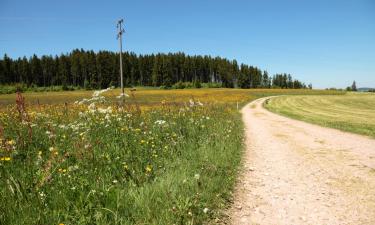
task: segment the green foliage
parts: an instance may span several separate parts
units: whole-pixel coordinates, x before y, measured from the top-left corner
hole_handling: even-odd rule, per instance
[[[200,87],[202,83],[214,83],[214,87],[218,82],[221,87],[234,88],[232,87],[251,88],[270,88],[272,85],[284,88],[305,88],[305,85],[298,81],[292,80],[291,76],[286,74],[276,75],[272,80],[267,72],[262,72],[259,68],[243,64],[239,67],[236,60],[229,60],[224,58],[207,56],[190,56],[183,53],[165,54],[137,55],[131,52],[126,52],[122,54],[123,62],[124,85],[127,87],[139,86],[153,86],[157,87],[164,86],[170,89],[173,84],[180,82],[192,82],[194,87]],[[18,83],[26,84],[28,87],[33,84],[39,87],[62,86],[65,90],[69,86],[73,86],[88,89],[101,89],[106,88],[112,85],[119,86],[120,82],[119,71],[119,54],[108,51],[101,51],[97,52],[75,49],[70,53],[54,57],[45,55],[40,58],[35,55],[28,59],[25,57],[16,59],[12,59],[5,55],[0,61],[0,85],[10,85]]]
[[[16,91],[25,92],[52,92],[67,91],[80,90],[80,87],[70,86],[56,86],[42,87],[38,87],[34,85],[26,86],[28,85],[21,83],[17,83],[19,84],[9,85],[0,85],[0,94],[10,94],[18,92]]]
[[[8,112],[0,114],[0,123],[5,125],[0,144],[0,224],[7,224],[197,224],[216,218],[220,214],[220,210],[228,200],[234,183],[241,154],[242,144],[242,131],[241,118],[237,112],[223,106],[191,104],[182,107],[166,105],[148,112],[120,108],[107,102],[104,106],[97,103],[87,107],[83,105],[44,107],[36,112],[22,112],[21,121],[18,114]]]
[[[357,88],[356,83],[354,80],[353,83],[351,87],[351,91],[357,91]]]
[[[196,80],[193,82],[193,86],[196,88],[202,88],[201,82],[198,80]]]
[[[222,84],[220,83],[213,83],[209,82],[211,83],[204,83],[203,82],[202,87],[209,88],[221,88],[222,86]]]

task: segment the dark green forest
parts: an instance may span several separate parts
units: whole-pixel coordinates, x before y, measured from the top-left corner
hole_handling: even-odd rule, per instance
[[[267,72],[255,67],[244,64],[238,65],[237,60],[229,60],[221,57],[201,56],[192,56],[182,53],[156,54],[140,55],[130,52],[124,52],[123,57],[124,81],[126,87],[135,86],[176,87],[176,84],[187,82],[193,83],[195,87],[200,87],[200,83],[211,83],[221,87],[260,88],[306,88],[305,84],[295,79],[289,74],[277,74],[270,76]],[[11,85],[22,84],[28,87],[33,86],[43,87],[56,86],[66,87],[71,86],[89,89],[93,89],[106,88],[110,86],[119,86],[119,54],[111,51],[101,51],[97,52],[76,49],[69,53],[57,56],[45,55],[39,57],[35,55],[29,58],[25,57],[16,59],[12,59],[6,55],[0,60],[0,84],[5,85]]]

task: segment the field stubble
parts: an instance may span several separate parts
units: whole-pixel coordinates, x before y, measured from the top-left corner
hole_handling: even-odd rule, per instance
[[[360,134],[369,136],[375,138],[375,94],[359,93],[351,93],[343,96],[318,96],[283,96],[270,99],[265,106],[268,109],[274,112],[293,118],[316,124],[341,130]]]

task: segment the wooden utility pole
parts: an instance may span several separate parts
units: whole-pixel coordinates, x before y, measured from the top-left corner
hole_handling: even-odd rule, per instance
[[[117,24],[118,31],[117,38],[119,40],[120,48],[120,70],[121,88],[121,96],[124,103],[125,97],[123,81],[123,76],[122,59],[122,35],[125,31],[122,27],[123,19],[120,19]]]

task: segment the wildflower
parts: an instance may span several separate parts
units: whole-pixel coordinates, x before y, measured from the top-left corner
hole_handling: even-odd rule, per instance
[[[15,145],[15,141],[12,139],[6,142],[8,145]]]
[[[88,106],[88,108],[91,112],[95,112],[96,108],[96,106],[94,102],[92,103]]]
[[[195,104],[193,100],[191,99],[189,100],[190,106],[191,107],[193,107]]]
[[[198,180],[200,179],[200,174],[195,174],[194,177],[197,181]]]
[[[150,165],[149,164],[146,168],[146,172],[149,173],[152,171],[152,166]]]
[[[205,214],[210,210],[208,208],[204,208],[203,211]]]
[[[11,157],[2,157],[1,156],[0,161],[10,161],[11,159]]]
[[[125,93],[121,93],[118,97],[117,95],[116,98],[119,99],[126,97],[129,97],[129,95]]]
[[[91,96],[94,98],[100,97],[100,95],[110,90],[111,90],[110,86],[109,88],[97,91],[94,91],[93,95]]]
[[[141,140],[140,143],[143,144],[147,141],[144,140]]]
[[[59,167],[58,172],[62,173],[66,173],[68,171],[65,169],[60,168]]]
[[[113,180],[112,183],[115,184],[119,182],[117,180]]]
[[[166,123],[166,121],[162,120],[159,120],[155,121],[155,124],[160,125],[162,125]]]

